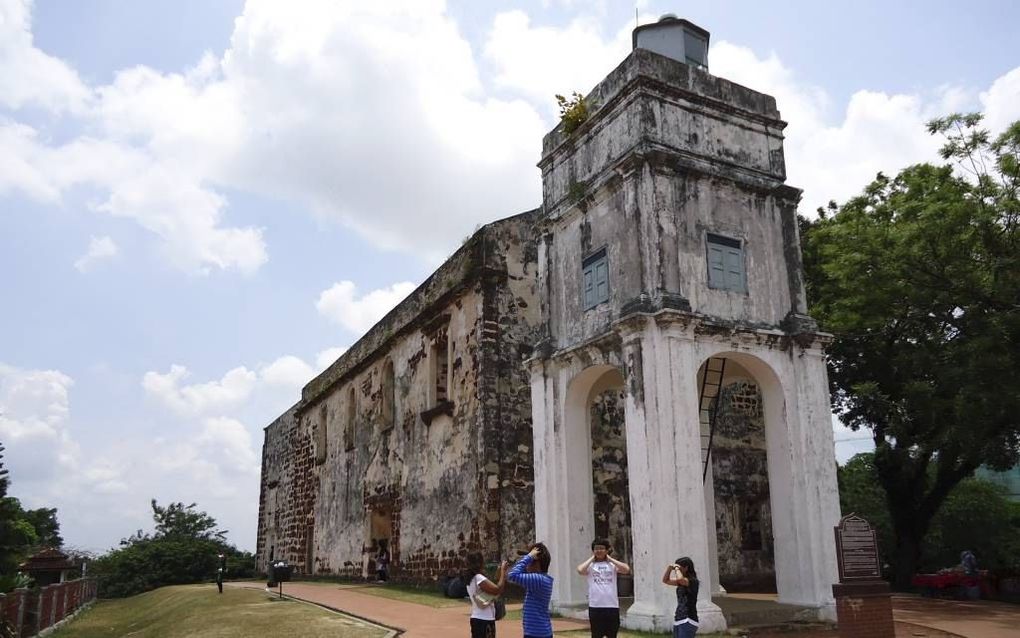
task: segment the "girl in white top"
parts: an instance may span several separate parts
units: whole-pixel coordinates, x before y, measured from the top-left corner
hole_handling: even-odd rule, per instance
[[[467,589],[471,603],[471,616],[470,620],[471,638],[495,638],[495,606],[493,602],[496,597],[502,594],[506,580],[506,574],[508,563],[504,560],[499,566],[497,583],[491,582],[483,572],[483,556],[479,553],[471,553],[466,558],[465,578],[467,582]]]

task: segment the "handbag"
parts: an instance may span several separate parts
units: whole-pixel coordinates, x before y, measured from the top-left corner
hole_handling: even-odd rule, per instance
[[[491,606],[494,610],[495,620],[500,620],[506,616],[506,606],[505,602],[501,596],[493,595],[480,590],[473,596],[476,601],[477,606],[483,608],[487,608]]]

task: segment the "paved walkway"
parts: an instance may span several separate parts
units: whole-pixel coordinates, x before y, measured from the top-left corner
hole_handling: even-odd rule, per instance
[[[894,619],[899,622],[909,623],[920,626],[929,627],[969,638],[1020,638],[1020,605],[987,601],[962,601],[925,598],[919,596],[901,595],[893,595]]]
[[[373,585],[329,585],[322,583],[313,584],[296,582],[283,585],[285,595],[315,603],[402,631],[402,638],[435,638],[468,635],[468,605],[450,601],[451,606],[435,607],[382,597],[363,591]],[[1020,606],[986,601],[961,601],[933,599],[906,595],[893,595],[893,604],[897,638],[959,636],[965,638],[1020,638]],[[520,620],[499,621],[498,638],[523,638]],[[565,619],[554,619],[553,630],[587,629],[587,622]],[[255,582],[240,582],[227,585],[262,590],[265,585]],[[508,606],[510,610],[519,609],[520,604]],[[804,637],[808,634],[795,634]]]
[[[401,638],[442,638],[469,635],[469,610],[466,602],[455,606],[435,608],[419,604],[386,598],[362,592],[366,586],[308,584],[296,582],[284,584],[284,595],[315,603],[393,628],[402,630]],[[505,620],[498,623],[498,638],[524,638],[520,620]],[[584,629],[588,627],[588,623],[565,619],[553,619],[553,632],[571,629]],[[248,582],[227,583],[232,586],[258,589],[264,589],[264,584]],[[507,606],[509,610],[520,609],[520,604]]]

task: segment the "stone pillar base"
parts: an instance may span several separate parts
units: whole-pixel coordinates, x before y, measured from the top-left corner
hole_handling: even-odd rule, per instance
[[[630,629],[653,632],[671,632],[674,621],[674,609],[664,610],[660,608],[638,602],[631,606],[621,620],[621,626]],[[727,624],[720,608],[712,602],[698,601],[699,633],[724,632],[727,628]]]
[[[832,588],[835,599],[839,636],[843,638],[894,638],[895,634],[891,604],[891,594],[888,583],[881,580],[849,584],[834,584]]]

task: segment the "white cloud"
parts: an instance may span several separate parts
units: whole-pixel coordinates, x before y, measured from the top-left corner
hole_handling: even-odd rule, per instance
[[[316,365],[318,370],[320,371],[324,370],[334,363],[337,359],[347,351],[348,347],[331,347],[319,352],[316,357]]]
[[[515,10],[498,14],[495,18],[485,46],[485,56],[496,68],[494,79],[497,86],[514,90],[529,97],[535,103],[545,105],[551,114],[555,109],[554,94],[568,95],[575,91],[585,94],[627,56],[631,47],[631,26],[625,25],[607,41],[603,38],[598,20],[588,17],[577,18],[564,28],[539,26],[533,26],[525,11]]]
[[[34,46],[30,17],[31,2],[27,0],[0,0],[0,105],[16,109],[27,106],[40,106],[55,112],[81,112],[90,98],[90,91],[82,82],[74,70],[64,62],[43,52]]]
[[[994,132],[1001,131],[1005,124],[1020,118],[1020,67],[995,80],[989,91],[978,96],[975,91],[955,86],[940,86],[927,93],[890,94],[862,89],[854,93],[842,113],[836,113],[836,123],[831,122],[832,99],[821,89],[804,83],[774,53],[762,59],[749,49],[720,41],[710,50],[710,66],[714,74],[776,97],[783,119],[787,121],[785,148],[789,184],[805,189],[800,211],[810,214],[830,200],[841,202],[859,193],[881,171],[890,175],[909,165],[920,162],[939,162],[938,151],[943,141],[927,133],[926,121],[953,111],[983,108],[987,114],[986,123]]]
[[[262,380],[267,384],[300,389],[314,376],[315,370],[307,363],[298,357],[291,355],[287,355],[278,358],[270,364],[261,369],[260,374]]]
[[[227,188],[290,200],[352,228],[378,246],[409,251],[435,261],[477,223],[533,207],[541,196],[536,163],[545,124],[532,107],[522,100],[493,99],[484,95],[471,49],[440,2],[306,3],[299,12],[278,3],[252,0],[236,22],[230,47],[220,59],[208,55],[184,73],[161,73],[143,66],[120,71],[110,85],[93,87],[95,98],[80,119],[95,134],[54,147],[34,129],[18,123],[0,124],[0,143],[5,146],[0,191],[17,189],[41,201],[56,202],[73,184],[91,185],[109,196],[94,209],[133,220],[159,237],[170,261],[189,272],[234,268],[251,273],[267,260],[261,230],[224,225]],[[31,46],[23,38],[15,44],[21,56]]]
[[[190,375],[186,367],[174,364],[166,375],[151,370],[144,375],[142,385],[147,394],[182,415],[222,414],[226,410],[232,409],[247,399],[255,387],[258,375],[242,366],[234,368],[226,373],[221,380],[189,385],[181,385]]]
[[[5,447],[3,464],[9,470],[12,483],[12,495],[23,496],[32,502],[59,492],[64,477],[73,476],[80,466],[80,449],[70,430],[70,391],[74,384],[73,378],[57,370],[27,370],[0,363],[0,441]]]
[[[988,127],[995,133],[1001,133],[1009,125],[1020,118],[1020,67],[1017,67],[995,80],[988,91],[981,93],[980,98],[985,116],[984,125]]]
[[[0,363],[0,434],[4,442],[35,438],[57,439],[65,426],[69,413],[69,391],[74,383],[70,377],[57,370],[23,370]]]
[[[394,284],[388,288],[373,290],[359,297],[357,295],[357,288],[353,282],[345,280],[337,283],[321,293],[316,304],[319,313],[354,333],[364,333],[411,292],[415,289],[415,284],[408,282],[402,282]]]
[[[116,244],[110,236],[97,237],[93,236],[90,241],[89,247],[86,253],[81,257],[75,261],[74,266],[78,271],[84,273],[88,271],[96,262],[116,256],[119,252]]]
[[[253,448],[252,439],[244,424],[235,419],[226,417],[214,417],[204,420],[202,432],[196,440],[204,458],[220,460],[223,468],[237,473],[257,476],[260,470],[259,459]]]

